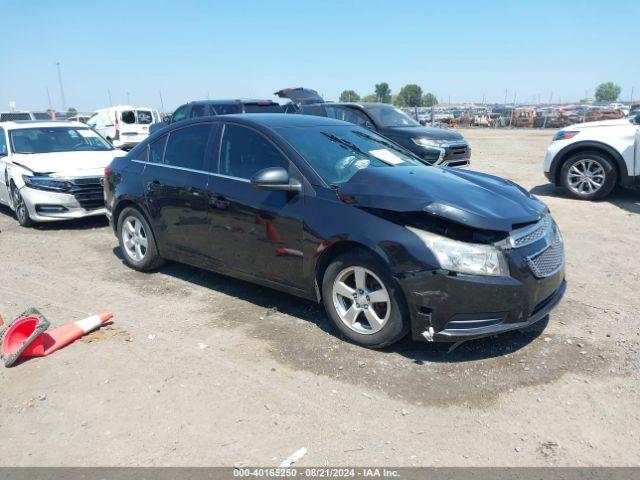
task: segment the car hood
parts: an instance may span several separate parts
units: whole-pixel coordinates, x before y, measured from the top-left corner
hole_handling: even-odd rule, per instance
[[[629,118],[623,118],[619,119],[589,122],[584,123],[576,124],[563,128],[563,130],[567,130],[572,129],[579,130],[597,127],[612,127],[624,125],[627,126],[631,123]]]
[[[409,138],[426,138],[440,140],[463,141],[464,137],[459,133],[454,131],[441,128],[433,128],[418,126],[406,126],[404,127],[385,127],[380,129],[380,132],[384,135],[392,137],[395,136]]]
[[[126,152],[119,150],[111,150],[109,151],[57,152],[51,153],[29,154],[14,154],[12,157],[12,162],[34,173],[50,174],[57,176],[79,176],[102,175],[105,167],[116,157],[125,156]]]
[[[400,212],[424,212],[478,229],[508,232],[521,225],[535,222],[541,219],[547,209],[546,205],[519,186],[508,180],[474,171],[439,167],[410,167],[368,168],[359,171],[346,183],[339,188],[338,193],[342,201],[358,206]]]

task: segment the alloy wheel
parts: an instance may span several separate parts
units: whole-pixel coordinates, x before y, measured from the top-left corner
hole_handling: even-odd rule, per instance
[[[596,160],[592,159],[580,159],[572,164],[567,173],[568,187],[578,195],[590,195],[600,190],[604,185],[606,178],[606,173],[602,164]]]
[[[380,278],[370,270],[359,266],[351,266],[341,271],[336,277],[332,289],[333,304],[340,319],[350,329],[361,334],[373,334],[381,330],[388,321],[391,311],[391,302],[388,290]]]
[[[28,217],[28,213],[27,208],[24,201],[17,188],[14,187],[12,190],[13,194],[13,200],[16,217],[21,224],[24,224]]]
[[[127,255],[136,262],[139,262],[143,260],[148,250],[148,240],[147,233],[142,222],[137,218],[133,216],[129,216],[124,221],[122,225],[122,238],[124,247]]]

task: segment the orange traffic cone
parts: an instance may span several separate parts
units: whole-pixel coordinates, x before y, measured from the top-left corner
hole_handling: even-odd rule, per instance
[[[1,339],[0,357],[4,360],[5,366],[9,367],[19,359],[33,357],[41,357],[46,356],[64,347],[107,322],[113,317],[113,313],[103,313],[89,317],[55,329],[46,333],[49,323],[36,309],[30,309],[12,323],[4,332]]]

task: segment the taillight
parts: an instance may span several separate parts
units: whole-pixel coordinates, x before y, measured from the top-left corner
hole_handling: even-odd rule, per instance
[[[110,166],[106,166],[104,172],[104,176],[105,180],[107,180],[111,172],[111,170]]]

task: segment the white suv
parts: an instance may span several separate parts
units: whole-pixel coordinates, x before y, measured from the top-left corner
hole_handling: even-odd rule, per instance
[[[631,186],[640,184],[640,114],[630,118],[576,124],[559,131],[554,137],[545,157],[544,166],[545,176],[552,182],[563,187],[574,198],[590,200],[605,198],[617,185]]]

